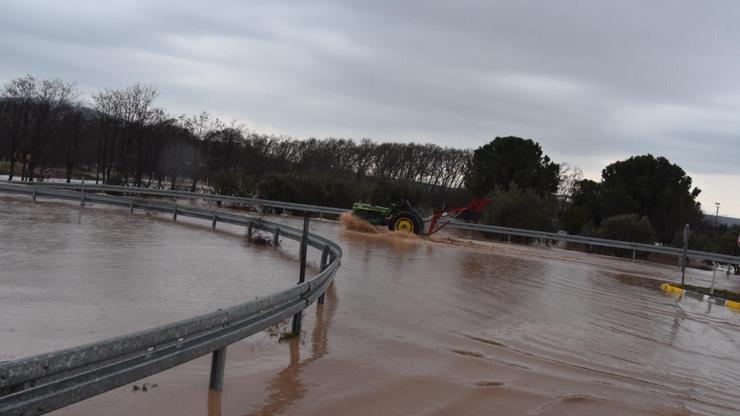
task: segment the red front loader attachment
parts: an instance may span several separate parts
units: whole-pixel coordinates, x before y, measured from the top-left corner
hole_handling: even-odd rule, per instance
[[[439,231],[460,215],[466,212],[475,212],[479,213],[483,211],[484,208],[492,202],[490,199],[481,199],[475,198],[465,207],[456,208],[444,211],[437,212],[432,218],[426,234],[431,235]],[[438,227],[437,226],[437,221],[443,217],[449,219]]]

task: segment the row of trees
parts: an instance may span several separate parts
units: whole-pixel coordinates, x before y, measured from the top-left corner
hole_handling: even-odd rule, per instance
[[[400,194],[408,194],[423,205],[436,205],[459,194],[469,156],[469,151],[428,144],[376,143],[367,139],[357,142],[347,139],[304,140],[255,134],[238,124],[227,124],[207,114],[171,116],[154,104],[158,94],[156,89],[139,85],[119,90],[104,90],[92,96],[92,102],[86,105],[79,100],[75,85],[57,79],[42,80],[27,76],[7,82],[0,95],[0,159],[4,161],[3,169],[12,179],[31,180],[63,174],[68,181],[77,176],[85,176],[98,182],[144,186],[186,186],[194,190],[198,185],[211,186],[222,192],[246,195],[259,195],[287,200],[348,206],[355,200],[364,199],[386,202]]]
[[[155,104],[158,93],[154,88],[137,85],[122,89],[107,89],[94,94],[90,103],[82,103],[75,85],[56,79],[40,79],[28,76],[9,81],[0,92],[0,169],[12,179],[37,180],[50,176],[83,177],[106,183],[195,189],[204,185],[222,193],[342,207],[349,207],[355,201],[387,204],[405,198],[424,211],[443,207],[465,205],[472,196],[491,196],[495,201],[483,215],[483,221],[497,225],[593,235],[634,241],[672,243],[686,222],[696,234],[691,243],[697,248],[734,253],[737,247],[726,242],[735,230],[714,228],[705,223],[697,198],[700,192],[681,168],[664,158],[645,154],[605,166],[600,181],[584,180],[579,169],[553,162],[535,141],[511,136],[497,138],[473,151],[442,147],[434,144],[357,142],[339,138],[297,140],[292,138],[256,134],[235,123],[227,124],[205,113],[191,116],[171,116]]]
[[[474,151],[465,181],[466,186],[476,195],[490,197],[495,201],[483,215],[483,221],[494,225],[552,231],[557,231],[652,244],[656,242],[678,246],[682,245],[682,231],[684,224],[689,224],[691,229],[690,247],[694,249],[740,255],[736,239],[740,232],[740,227],[716,226],[702,213],[700,204],[696,199],[701,191],[692,185],[692,180],[681,167],[664,158],[647,154],[612,163],[603,169],[600,182],[584,179],[579,169],[553,163],[536,142],[515,137],[499,137]]]

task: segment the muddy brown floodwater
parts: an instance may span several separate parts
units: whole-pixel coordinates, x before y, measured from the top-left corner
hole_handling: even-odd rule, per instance
[[[662,294],[648,276],[674,276],[678,269],[560,251],[499,244],[481,250],[422,241],[402,241],[343,230],[337,223],[315,220],[311,230],[338,242],[344,249],[343,263],[324,305],[307,309],[302,339],[280,344],[272,333],[263,332],[228,347],[224,391],[208,391],[209,357],[200,359],[61,410],[54,414],[159,415],[483,415],[740,415],[740,313],[691,299],[679,299]],[[182,221],[175,225],[165,217],[98,207],[81,210],[73,204],[43,202],[31,205],[27,199],[0,198],[0,228],[4,244],[0,256],[0,359],[8,359],[128,332],[223,307],[294,284],[297,276],[296,245],[287,242],[279,249],[249,246],[242,238],[243,230],[225,227],[213,233],[205,223]],[[723,286],[736,287],[738,277],[721,277]],[[703,280],[707,273],[693,272],[695,280]],[[278,218],[295,225],[296,219]]]

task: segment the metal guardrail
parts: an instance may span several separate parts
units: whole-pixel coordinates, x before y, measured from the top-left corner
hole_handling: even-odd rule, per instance
[[[568,242],[586,245],[633,250],[633,258],[636,252],[645,252],[669,255],[681,258],[683,254],[683,249],[674,247],[647,244],[574,235],[478,224],[452,220],[447,226],[464,230],[470,230],[493,234],[508,235]],[[340,214],[347,211],[346,209],[285,202],[251,198],[247,198],[204,193],[196,193],[185,191],[157,190],[146,188],[110,185],[68,184],[53,183],[48,186],[61,187],[71,187],[75,189],[85,189],[89,191],[106,191],[136,194],[191,198],[200,198],[213,201],[228,201],[253,206],[273,207],[306,212],[329,214]],[[687,250],[686,257],[726,264],[740,264],[740,257],[716,253],[705,252],[696,250]]]
[[[562,241],[587,245],[626,249],[636,252],[649,252],[675,256],[680,258],[683,254],[681,248],[654,245],[566,234],[469,223],[454,220],[450,222],[449,227],[504,235],[513,235],[525,237]],[[137,194],[192,198],[200,198],[213,201],[228,201],[253,206],[259,206],[280,208],[306,212],[329,214],[340,214],[348,210],[340,208],[319,206],[251,198],[247,198],[204,193],[196,193],[185,191],[157,190],[146,188],[106,185],[68,184],[53,184],[49,186],[60,187],[71,187],[75,189],[85,189],[89,191],[117,192]],[[740,257],[694,250],[687,250],[688,257],[728,264],[740,264]]]
[[[300,312],[318,299],[320,303],[339,266],[342,252],[338,244],[317,235],[309,234],[305,243],[322,251],[321,273],[311,279],[287,290],[222,310],[128,335],[68,349],[7,362],[0,362],[0,415],[38,415],[77,402],[213,352],[211,387],[219,387],[222,376],[225,346],[262,330],[291,316],[300,316]],[[245,226],[249,235],[253,229],[272,232],[274,240],[280,235],[300,241],[304,234],[295,228],[250,217],[219,211],[147,201],[95,193],[104,192],[237,202],[246,205],[272,207],[313,213],[342,214],[343,209],[256,199],[177,191],[102,185],[36,184],[32,186],[0,183],[0,192],[30,195],[35,202],[38,196],[80,201],[81,206],[88,202],[127,207],[132,211],[137,208],[172,214],[174,221],[179,215],[211,221],[213,228],[219,222]],[[451,221],[450,226],[459,229],[632,250],[682,257],[682,249],[606,239]],[[740,257],[688,250],[686,256],[729,264],[740,264]],[[85,189],[80,192],[60,188]]]
[[[0,192],[30,195],[34,201],[39,197],[80,201],[83,208],[86,202],[124,207],[134,210],[141,209],[172,214],[174,221],[180,216],[209,220],[214,228],[218,222],[246,226],[248,235],[255,229],[273,233],[273,238],[284,237],[302,242],[301,251],[305,260],[305,247],[310,246],[322,251],[320,274],[289,289],[231,307],[169,324],[98,342],[11,361],[0,362],[0,415],[17,416],[39,415],[49,412],[176,366],[212,352],[211,387],[221,388],[226,346],[265,329],[293,315],[294,331],[297,317],[299,334],[301,311],[317,300],[322,304],[324,293],[332,283],[341,261],[342,251],[339,245],[323,237],[305,232],[296,228],[251,217],[219,211],[140,201],[128,198],[34,186],[0,184]]]
[[[560,233],[556,233],[487,225],[462,222],[453,220],[448,226],[464,230],[470,230],[503,235],[512,235],[549,240],[554,240],[587,245],[633,250],[633,252],[646,252],[663,254],[675,256],[680,258],[683,254],[683,249],[674,247],[653,245],[640,243],[606,239]],[[740,257],[694,250],[686,250],[687,257],[712,261],[725,264],[740,264]]]
[[[210,193],[206,193],[137,187],[97,184],[74,184],[41,182],[43,183],[33,183],[33,185],[54,188],[63,188],[80,190],[84,190],[88,192],[118,192],[131,194],[178,198],[192,198],[195,196],[200,199],[211,201],[231,202],[249,206],[256,206],[276,208],[321,214],[339,215],[349,210],[347,209],[287,202],[262,199],[222,195]]]

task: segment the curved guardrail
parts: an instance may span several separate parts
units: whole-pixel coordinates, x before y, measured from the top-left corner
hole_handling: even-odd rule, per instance
[[[290,289],[253,301],[171,324],[99,342],[0,364],[0,415],[34,415],[44,413],[96,395],[213,352],[212,382],[219,364],[223,370],[223,353],[226,346],[299,313],[320,297],[332,282],[341,260],[342,250],[335,242],[310,233],[305,243],[322,251],[321,271],[317,276]],[[105,185],[34,184],[35,186],[8,184],[0,184],[0,192],[30,195],[33,200],[42,196],[58,199],[79,200],[83,207],[86,201],[134,209],[139,208],[172,214],[174,220],[179,215],[211,221],[213,227],[219,222],[246,226],[250,232],[253,228],[296,240],[303,238],[303,233],[295,228],[250,217],[225,212],[95,193],[102,192],[235,202],[247,205],[272,207],[323,214],[341,214],[344,209],[250,198],[224,196],[213,194]],[[678,248],[563,234],[468,223],[453,220],[451,227],[488,233],[536,238],[656,253],[697,258],[729,264],[740,264],[740,257]]]
[[[197,198],[212,201],[227,201],[252,206],[272,207],[313,213],[337,215],[347,211],[346,209],[252,198],[219,195],[215,194],[170,190],[157,190],[146,188],[110,185],[52,183],[47,186],[76,189],[97,192],[117,192],[131,194],[189,198]],[[670,255],[680,258],[684,255],[684,250],[680,248],[606,239],[561,233],[557,233],[480,224],[471,223],[455,220],[451,220],[448,226],[457,229],[477,231],[492,234],[509,235],[575,243],[590,246],[598,246],[631,250],[635,252],[645,252]],[[711,261],[724,264],[740,264],[740,257],[716,253],[693,250],[686,250],[686,256],[692,258]]]
[[[341,261],[342,251],[339,245],[321,236],[304,232],[296,228],[255,218],[220,211],[164,204],[100,194],[87,194],[75,191],[7,184],[0,184],[0,192],[30,195],[34,201],[39,197],[80,201],[83,206],[87,202],[169,213],[176,219],[178,215],[211,221],[213,227],[218,222],[245,226],[248,230],[257,229],[302,242],[303,265],[305,262],[305,247],[310,246],[322,251],[321,270],[319,274],[289,289],[258,299],[189,319],[102,341],[7,362],[0,362],[0,415],[24,416],[42,414],[91,397],[181,364],[207,354],[214,352],[210,386],[220,388],[219,377],[223,378],[223,365],[226,346],[265,329],[292,316],[294,317],[294,332],[297,317],[299,333],[301,311],[317,300],[322,304],[324,292],[331,284]]]
[[[339,215],[349,210],[340,208],[322,206],[245,197],[232,196],[209,193],[194,192],[175,190],[158,189],[100,184],[48,183],[45,182],[32,184],[45,187],[54,188],[83,190],[91,192],[119,192],[140,195],[146,195],[177,198],[177,197],[190,198],[197,196],[197,198],[210,201],[231,202],[249,206],[259,206],[322,214]]]

